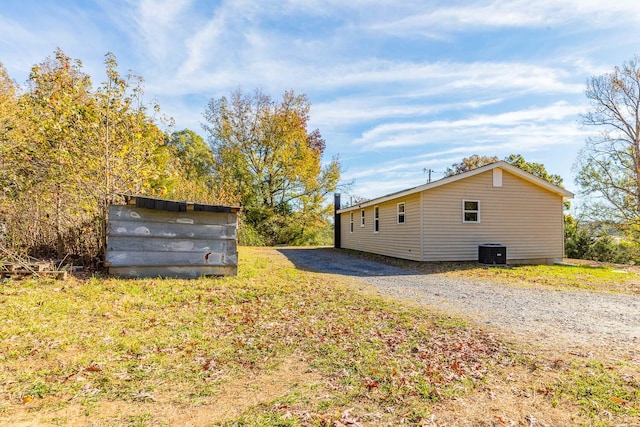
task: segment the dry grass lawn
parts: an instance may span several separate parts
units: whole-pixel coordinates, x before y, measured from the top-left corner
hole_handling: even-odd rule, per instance
[[[606,349],[594,349],[593,354],[570,354],[558,347],[531,347],[458,318],[380,298],[354,279],[299,271],[280,254],[271,248],[241,248],[240,275],[234,278],[187,280],[120,280],[108,278],[10,281],[0,282],[0,425],[23,426],[376,426],[380,425],[479,426],[637,425],[640,412],[640,359],[606,353]]]

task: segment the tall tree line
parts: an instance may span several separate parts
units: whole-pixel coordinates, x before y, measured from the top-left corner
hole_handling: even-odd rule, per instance
[[[122,201],[125,195],[144,195],[214,204],[241,205],[241,244],[303,244],[326,243],[331,234],[330,208],[325,202],[325,195],[335,190],[340,176],[340,166],[337,158],[323,163],[324,142],[319,130],[308,131],[310,104],[306,96],[287,91],[279,102],[258,91],[251,95],[235,92],[228,98],[213,98],[205,110],[203,127],[208,137],[207,142],[191,129],[171,132],[171,120],[162,115],[158,104],[145,101],[143,79],[133,74],[121,75],[115,55],[108,53],[104,60],[106,80],[95,87],[79,60],[73,60],[59,49],[41,63],[33,66],[25,87],[18,86],[0,63],[0,243],[3,249],[39,257],[74,258],[86,263],[101,260],[105,251],[108,205]]]
[[[287,90],[280,101],[275,100],[260,91],[250,94],[236,91],[229,96],[211,100],[205,110],[203,127],[207,134],[214,155],[217,178],[240,197],[244,212],[241,235],[245,243],[264,244],[304,244],[331,243],[331,231],[327,218],[331,212],[324,202],[326,194],[336,189],[340,176],[340,164],[336,157],[323,165],[325,142],[318,129],[309,132],[308,127],[310,104],[306,96]]]
[[[115,56],[109,53],[105,56],[106,80],[94,90],[89,74],[84,73],[80,60],[72,60],[59,49],[51,56],[33,67],[24,90],[9,77],[4,67],[0,64],[0,217],[3,233],[0,243],[8,250],[40,257],[63,258],[70,255],[87,262],[101,259],[105,250],[105,236],[108,204],[121,201],[124,194],[144,194],[171,198],[178,197],[212,203],[226,203],[234,198],[223,191],[217,191],[212,182],[193,174],[194,164],[201,160],[186,156],[176,143],[180,133],[168,135],[158,105],[145,102],[142,77],[131,75],[121,76]]]

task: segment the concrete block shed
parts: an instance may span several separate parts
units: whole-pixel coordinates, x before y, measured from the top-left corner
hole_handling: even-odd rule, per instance
[[[205,276],[217,276],[236,275],[238,262],[237,241],[238,207],[210,205],[166,200],[144,197],[130,196],[125,205],[110,205],[109,210],[106,262],[110,274],[120,277],[131,278],[155,277],[178,278],[195,278]]]

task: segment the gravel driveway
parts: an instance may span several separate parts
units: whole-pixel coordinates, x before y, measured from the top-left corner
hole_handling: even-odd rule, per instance
[[[626,351],[640,349],[640,297],[578,291],[563,291],[515,288],[482,281],[473,281],[420,273],[352,256],[345,252],[323,248],[283,248],[278,250],[299,268],[309,270],[361,278],[376,288],[380,294],[440,308],[448,312],[471,317],[482,323],[537,341],[561,341],[570,346],[583,347],[597,346]]]

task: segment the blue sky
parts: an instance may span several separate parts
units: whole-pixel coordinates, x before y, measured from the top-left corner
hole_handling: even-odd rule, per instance
[[[312,105],[310,129],[319,128],[327,142],[326,159],[339,154],[345,181],[355,181],[349,194],[372,198],[427,182],[426,169],[432,169],[436,180],[449,165],[473,154],[503,157],[518,152],[528,160],[543,163],[549,172],[561,174],[569,191],[577,191],[571,168],[586,138],[598,130],[580,125],[580,115],[589,108],[584,92],[587,78],[610,71],[640,51],[640,4],[637,0],[435,1],[301,0],[279,1],[251,0],[215,1],[196,0],[126,1],[3,0],[0,6],[0,60],[13,78],[23,85],[33,64],[40,63],[59,46],[67,55],[80,60],[96,85],[104,80],[104,54],[114,52],[123,74],[129,70],[144,77],[147,99],[158,99],[163,112],[176,120],[176,130],[189,128],[201,133],[202,114],[209,99],[228,95],[237,88],[249,93],[258,88],[278,100],[286,89],[307,94]]]

